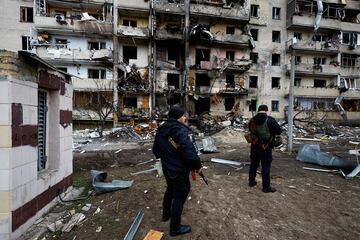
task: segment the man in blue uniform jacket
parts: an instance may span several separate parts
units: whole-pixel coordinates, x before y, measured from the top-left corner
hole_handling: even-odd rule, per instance
[[[162,220],[166,221],[170,219],[170,236],[174,236],[187,233],[191,231],[191,226],[181,224],[181,216],[183,207],[190,190],[189,174],[192,169],[202,173],[202,165],[195,146],[191,130],[186,124],[187,122],[187,114],[184,109],[178,107],[174,107],[169,110],[168,116],[168,120],[158,127],[153,147],[153,152],[156,157],[161,159],[162,166],[167,185],[163,200],[163,211]]]

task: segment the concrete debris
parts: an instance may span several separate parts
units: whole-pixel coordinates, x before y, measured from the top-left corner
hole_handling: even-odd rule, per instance
[[[59,220],[55,222],[48,225],[47,224],[47,229],[51,231],[51,232],[55,232],[61,230],[64,226],[64,222],[63,224],[62,220]]]
[[[102,228],[102,226],[98,226],[100,227],[97,227],[96,231],[97,233],[101,232]]]
[[[118,190],[122,189],[126,189],[130,187],[133,183],[133,181],[114,180],[110,183],[104,182],[107,176],[107,173],[102,171],[92,170],[91,169],[92,180],[92,184],[94,188],[97,193],[104,193]]]
[[[100,138],[100,134],[97,132],[94,132],[90,133],[90,138],[94,139],[95,138]]]
[[[86,203],[85,207],[84,205],[81,210],[86,212],[89,211],[92,205],[88,203],[87,205]]]
[[[79,225],[82,221],[84,221],[86,217],[85,216],[83,213],[77,213],[73,215],[69,222],[64,225],[62,229],[63,232],[70,232],[74,227]]]

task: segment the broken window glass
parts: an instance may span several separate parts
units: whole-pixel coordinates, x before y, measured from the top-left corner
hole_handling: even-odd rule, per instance
[[[314,79],[314,88],[325,88],[326,86],[326,80],[320,79]]]
[[[20,22],[33,22],[33,8],[31,7],[20,7]]]
[[[196,87],[205,86],[210,86],[210,79],[207,74],[208,73],[201,74],[203,73],[200,73],[196,74],[196,81],[195,85]]]
[[[250,102],[249,107],[249,111],[256,111],[256,101],[257,103],[256,99],[251,99]]]
[[[179,89],[180,87],[179,74],[175,74],[169,73],[167,75],[167,79],[169,88],[172,87],[175,89]]]
[[[254,41],[258,41],[258,29],[250,29],[250,32],[252,37]]]
[[[301,78],[295,78],[294,81],[294,86],[299,87],[301,86]]]
[[[195,52],[196,52],[195,55],[195,62],[198,68],[199,66],[200,68],[200,62],[203,61],[210,61],[210,49],[203,49],[197,48]]]
[[[123,26],[136,27],[137,27],[137,21],[135,20],[123,19]]]
[[[314,65],[325,65],[326,63],[326,58],[322,57],[316,57],[312,60],[314,60]]]
[[[179,60],[180,56],[179,49],[168,49],[168,61],[175,61],[175,67],[179,67],[180,62]]]
[[[280,11],[281,9],[277,7],[273,7],[272,12],[272,19],[276,20],[280,20]]]
[[[106,71],[103,69],[88,69],[88,78],[95,79],[106,79]]]
[[[301,62],[301,56],[295,56],[295,65],[299,65]]]
[[[279,90],[280,86],[280,77],[272,77],[272,86],[270,87],[274,88],[278,88]]]
[[[225,107],[225,111],[231,111],[235,103],[235,98],[233,97],[227,97],[229,98],[225,98],[225,102],[224,103]]]
[[[235,34],[235,27],[231,26],[228,26],[226,29],[226,34],[233,35]]]
[[[137,97],[130,97],[126,96],[124,99],[124,107],[127,108],[137,108]]]
[[[272,54],[272,66],[280,66],[280,54]]]
[[[125,64],[129,64],[129,60],[132,59],[137,59],[137,47],[129,46],[123,46],[123,61]]]
[[[275,100],[274,100],[272,101],[271,102],[271,108],[273,112],[279,112],[279,101]]]
[[[249,79],[249,88],[257,88],[258,86],[258,76],[250,76]]]
[[[28,36],[22,36],[22,50],[31,50],[30,39],[30,37]]]
[[[226,51],[226,58],[231,61],[234,61],[235,59],[235,52],[233,51]]]
[[[281,32],[279,31],[272,31],[272,42],[280,43],[281,41]]]
[[[235,87],[235,83],[234,76],[233,74],[227,74],[226,77],[226,87],[229,88],[233,88]]]
[[[294,32],[294,38],[296,38],[298,40],[302,40],[302,33],[296,32]]]
[[[250,54],[250,60],[253,61],[251,62],[255,64],[258,63],[258,53],[252,52]]]
[[[259,5],[257,5],[251,4],[251,17],[259,17]]]
[[[359,60],[360,56],[353,54],[347,54],[343,53],[342,55],[341,53],[341,66],[344,67],[359,67]]]
[[[88,42],[88,50],[95,50],[106,49],[106,44],[105,42],[89,41]]]

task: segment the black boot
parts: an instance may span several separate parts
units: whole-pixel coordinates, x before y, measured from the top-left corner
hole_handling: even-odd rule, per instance
[[[266,187],[268,188],[263,188],[263,192],[266,193],[270,193],[278,191],[275,189],[277,188],[271,187]]]
[[[253,182],[249,182],[248,186],[249,184],[249,187],[253,187],[257,185],[257,182],[255,181]]]
[[[180,225],[177,229],[173,230],[170,230],[170,236],[175,236],[185,234],[191,232],[191,227],[188,225]]]

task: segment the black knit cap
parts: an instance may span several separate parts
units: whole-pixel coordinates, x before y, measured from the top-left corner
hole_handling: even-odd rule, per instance
[[[168,118],[172,118],[177,120],[178,119],[184,115],[185,114],[185,110],[179,107],[175,107],[177,106],[173,107],[169,110],[168,114]]]
[[[267,113],[268,109],[267,105],[260,105],[258,108],[258,112],[261,111],[266,111]]]

